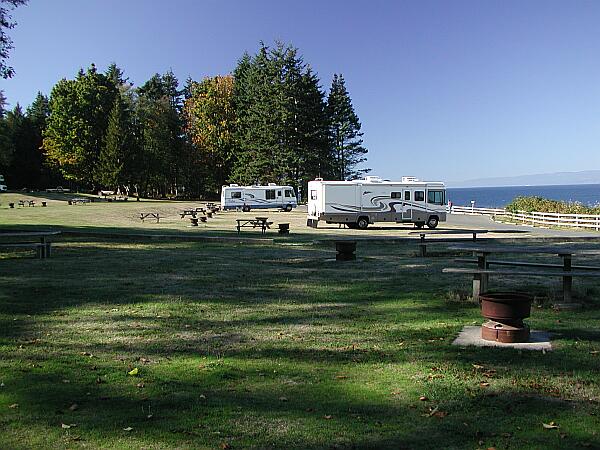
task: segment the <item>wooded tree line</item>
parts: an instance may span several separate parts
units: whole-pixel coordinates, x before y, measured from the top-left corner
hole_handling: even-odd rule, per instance
[[[275,182],[299,186],[318,176],[328,179],[353,179],[369,171],[361,166],[366,160],[367,149],[362,145],[361,124],[355,112],[342,75],[335,74],[327,94],[321,89],[318,77],[294,47],[280,43],[270,48],[262,43],[256,55],[243,54],[232,75],[217,76],[199,81],[188,79],[182,89],[174,73],[156,74],[141,86],[134,88],[120,68],[113,64],[102,74],[93,64],[70,80],[62,79],[53,88],[48,99],[41,92],[25,111],[18,104],[9,112],[0,107],[0,168],[10,188],[42,188],[61,184],[84,189],[119,189],[127,193],[153,197],[213,197],[218,194],[222,185],[231,182],[246,184]]]

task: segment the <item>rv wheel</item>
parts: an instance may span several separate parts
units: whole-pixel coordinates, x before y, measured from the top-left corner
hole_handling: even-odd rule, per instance
[[[291,212],[292,210],[292,205],[289,204],[285,206],[284,210],[287,212]]]
[[[243,213],[244,212],[248,212],[250,211],[250,207],[246,205],[245,204],[242,208]]]
[[[364,217],[360,217],[357,221],[357,223],[356,224],[359,229],[363,230],[367,229],[367,228],[369,224],[368,218]]]
[[[427,222],[427,227],[431,229],[432,229],[436,228],[439,222],[439,220],[437,216],[430,216]]]

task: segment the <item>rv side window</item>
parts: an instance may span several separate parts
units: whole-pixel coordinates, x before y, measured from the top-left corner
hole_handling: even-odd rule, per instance
[[[275,199],[275,190],[266,190],[265,193],[266,199],[268,200]]]
[[[311,190],[311,200],[317,200],[317,191],[315,190]]]
[[[424,191],[415,191],[415,201],[424,201],[425,199]]]
[[[410,201],[411,199],[411,192],[409,191],[405,191],[404,194],[404,200],[406,201]]]
[[[282,193],[282,191],[277,191],[277,196],[280,197],[281,197]]]
[[[428,203],[442,205],[446,204],[445,203],[445,192],[441,190],[429,190],[428,193]]]
[[[402,193],[400,192],[391,192],[391,198],[402,198]]]
[[[235,192],[231,192],[231,198],[241,198],[241,191],[233,191]]]
[[[290,190],[286,189],[285,192],[285,196],[286,198],[290,198],[294,197],[292,190]]]

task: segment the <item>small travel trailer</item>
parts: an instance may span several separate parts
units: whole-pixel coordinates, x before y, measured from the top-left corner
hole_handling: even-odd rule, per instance
[[[270,183],[266,186],[240,186],[236,184],[232,184],[222,187],[221,198],[221,205],[222,209],[240,209],[243,211],[249,211],[252,209],[260,209],[275,208],[284,210],[288,212],[297,206],[296,194],[291,186],[282,186],[274,183]]]
[[[308,182],[308,212],[307,225],[316,228],[319,221],[345,224],[350,228],[366,229],[368,225],[378,222],[405,223],[414,223],[419,229],[426,225],[430,228],[436,228],[439,222],[446,220],[446,190],[443,182],[425,182],[413,177],[402,177],[401,181],[389,181],[373,176],[369,176],[364,179],[348,181],[325,181],[318,179]]]

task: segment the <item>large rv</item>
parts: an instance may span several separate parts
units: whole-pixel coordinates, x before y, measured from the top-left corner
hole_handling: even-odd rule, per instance
[[[365,179],[349,181],[325,181],[318,179],[308,182],[308,214],[307,225],[316,228],[319,221],[345,224],[350,228],[366,229],[368,225],[377,222],[406,223],[414,223],[416,227],[421,228],[426,225],[430,228],[436,228],[439,222],[446,220],[446,190],[443,182],[425,182],[413,177],[402,177],[401,181],[391,181],[368,175]]]
[[[297,206],[297,201],[294,189],[290,186],[283,186],[270,183],[266,186],[240,186],[236,184],[232,184],[222,187],[221,198],[221,207],[224,209],[240,209],[243,211],[248,211],[255,209],[278,208],[288,212]]]

